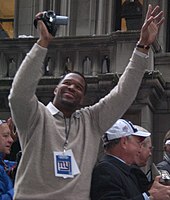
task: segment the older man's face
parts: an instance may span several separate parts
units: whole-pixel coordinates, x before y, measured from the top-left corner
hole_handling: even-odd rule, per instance
[[[143,139],[142,137],[134,136],[129,136],[127,137],[126,138],[127,142],[126,143],[126,147],[127,161],[126,159],[127,164],[133,164],[135,161],[136,156],[138,156],[141,150],[141,143]]]
[[[6,154],[10,154],[11,148],[11,146],[13,142],[13,140],[11,136],[11,132],[7,123],[4,123],[0,125],[0,152]]]
[[[151,157],[152,153],[152,147],[153,149],[152,145],[151,140],[150,138],[146,138],[142,143],[141,145],[141,149],[140,153],[136,158],[136,162],[134,163],[140,167],[142,167],[146,166],[148,159]]]

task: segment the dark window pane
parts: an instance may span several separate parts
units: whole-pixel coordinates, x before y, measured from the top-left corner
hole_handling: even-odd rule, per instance
[[[128,30],[137,30],[141,29],[142,21],[142,15],[143,5],[143,1],[139,0],[122,0],[121,13],[121,30],[127,31]]]

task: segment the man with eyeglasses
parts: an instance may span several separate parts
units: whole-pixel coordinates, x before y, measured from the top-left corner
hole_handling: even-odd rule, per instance
[[[156,177],[151,189],[148,191],[144,190],[143,193],[139,187],[139,183],[135,173],[134,172],[132,164],[136,163],[136,157],[139,156],[142,149],[141,145],[145,138],[149,137],[150,133],[136,129],[132,123],[123,119],[120,119],[104,134],[103,139],[105,151],[105,155],[103,157],[95,167],[93,171],[91,185],[91,200],[116,200],[120,199],[147,200],[166,200],[170,199],[170,186],[165,186],[159,183],[159,177]]]
[[[140,191],[143,192],[147,192],[151,187],[153,182],[152,171],[150,168],[146,175],[144,172],[141,168],[146,166],[149,159],[152,155],[152,151],[153,147],[152,148],[151,136],[148,136],[143,140],[141,144],[141,148],[140,152],[135,158],[135,163],[134,161],[132,170],[135,175],[136,175],[139,186]],[[137,125],[134,125],[137,130],[140,131],[148,132],[149,134],[149,131],[148,131],[142,127]],[[148,175],[148,178],[147,176]]]
[[[145,139],[141,144],[141,150],[140,154],[136,157],[136,164],[140,167],[145,167],[147,163],[149,158],[151,157],[152,153],[153,146],[152,145],[151,138],[150,136],[146,138]],[[144,131],[148,132],[147,130],[139,126],[135,126],[138,130],[139,131]]]
[[[12,200],[13,198],[14,193],[13,184],[12,180],[8,174],[9,173],[11,173],[11,171],[16,165],[16,163],[11,161],[4,160],[5,155],[10,154],[11,148],[12,143],[13,145],[13,139],[11,133],[11,131],[7,122],[8,121],[2,120],[0,120],[0,199],[3,200]]]

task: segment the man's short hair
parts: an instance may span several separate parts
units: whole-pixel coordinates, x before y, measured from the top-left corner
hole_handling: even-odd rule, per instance
[[[61,76],[60,77],[58,84],[65,78],[65,76],[71,73],[76,74],[82,77],[85,83],[84,94],[86,94],[87,88],[87,81],[83,74],[77,71],[72,71],[70,72],[69,72]]]

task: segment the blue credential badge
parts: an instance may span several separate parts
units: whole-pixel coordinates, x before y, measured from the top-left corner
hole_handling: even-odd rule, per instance
[[[56,161],[57,173],[63,175],[72,175],[72,169],[71,156],[67,155],[56,155]]]
[[[63,152],[58,152],[54,151],[53,153],[54,157],[54,172],[56,177],[70,178],[74,178],[74,176],[80,174],[80,171],[75,159],[73,153],[71,149],[70,149]]]

